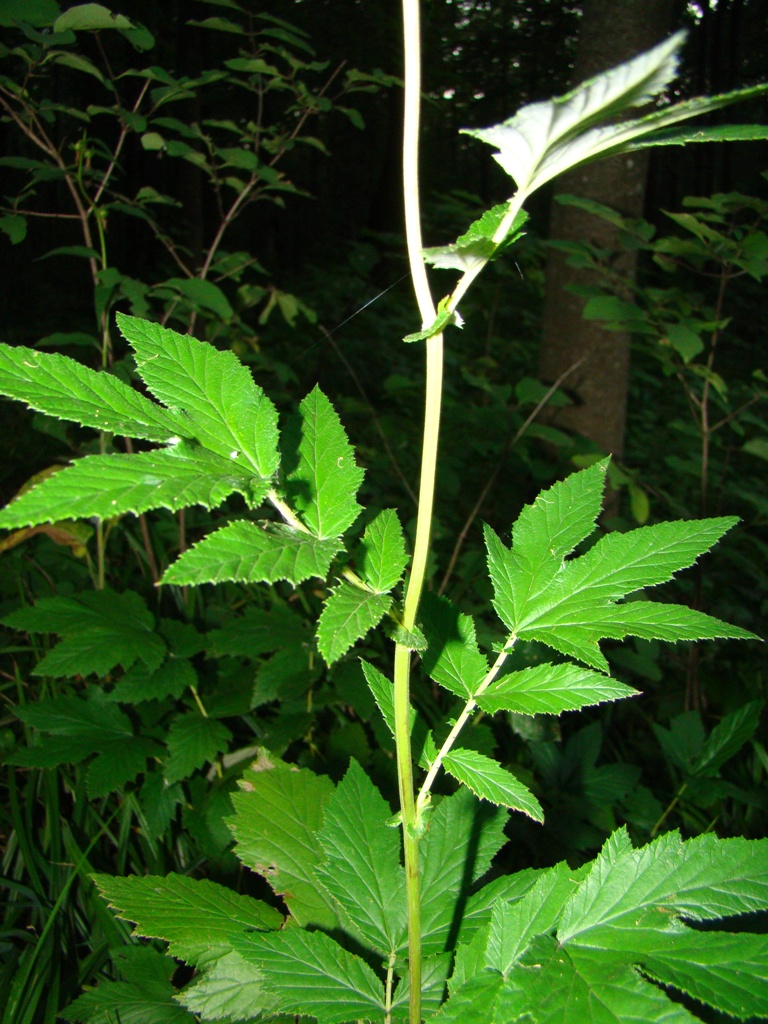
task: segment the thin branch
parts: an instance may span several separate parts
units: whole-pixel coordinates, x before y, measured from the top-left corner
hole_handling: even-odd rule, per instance
[[[507,439],[497,463],[496,467],[481,491],[479,496],[459,534],[446,570],[438,590],[438,594],[443,594],[451,577],[457,560],[471,528],[499,475],[509,452],[525,433],[555,392],[567,378],[581,366],[586,357],[582,357],[563,372],[551,386],[515,434]]]
[[[392,450],[375,409],[366,391],[355,370],[331,334],[322,325],[318,325],[321,332],[334,349],[338,357],[344,365],[357,388],[363,400],[370,410],[372,420],[381,440],[388,458],[395,472],[409,496],[415,505],[419,504],[417,496],[403,472]]]

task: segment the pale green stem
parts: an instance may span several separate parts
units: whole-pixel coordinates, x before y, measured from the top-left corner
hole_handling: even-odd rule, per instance
[[[411,651],[405,646],[397,643],[395,651],[393,700],[398,781],[402,818],[408,924],[409,1024],[421,1024],[421,925],[417,835],[409,720],[410,700],[409,693]],[[420,99],[420,13],[418,0],[403,0],[404,52],[405,56],[404,97],[403,179],[406,235],[411,274],[423,325],[431,324],[436,316],[422,255],[418,171],[418,154]],[[427,376],[419,501],[413,559],[404,602],[403,627],[410,632],[415,623],[426,570],[432,519],[442,385],[442,335],[437,335],[427,340]]]
[[[513,637],[499,654],[494,663],[474,693],[473,697],[469,699],[431,765],[419,792],[417,803],[417,818],[421,815],[430,798],[431,787],[438,772],[445,758],[449,753],[461,731],[477,707],[476,698],[486,690],[496,678],[508,656],[517,637]]]
[[[281,515],[288,525],[301,532],[311,535],[311,531],[299,520],[290,508],[279,496],[272,488],[267,494],[267,498]]]

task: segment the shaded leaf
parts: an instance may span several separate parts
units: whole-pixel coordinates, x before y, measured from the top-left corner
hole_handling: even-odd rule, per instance
[[[442,798],[430,816],[428,829],[421,841],[419,853],[421,884],[422,944],[425,955],[441,952],[449,948],[449,940],[457,932],[457,913],[462,895],[488,870],[494,856],[506,841],[503,830],[508,818],[505,812],[485,801],[479,801],[468,789],[461,787],[456,793]]]
[[[220,722],[194,712],[175,718],[168,732],[167,743],[169,755],[164,766],[164,775],[168,785],[189,777],[197,769],[216,758],[227,746],[232,737],[230,730]]]
[[[11,628],[33,632],[54,632],[63,636],[64,640],[40,660],[36,673],[58,676],[94,673],[103,677],[118,664],[127,669],[139,659],[151,670],[157,667],[164,658],[166,649],[163,640],[154,630],[154,619],[139,595],[131,590],[121,594],[106,589],[95,593],[85,593],[77,597],[44,598],[31,607],[19,609],[4,618],[2,623]]]
[[[311,925],[334,929],[338,923],[330,898],[314,879],[314,871],[323,856],[316,834],[322,823],[324,811],[334,790],[333,784],[327,776],[318,776],[305,769],[273,768],[267,760],[261,770],[247,770],[240,783],[241,791],[231,797],[236,814],[228,823],[236,841],[235,851],[244,864],[264,876],[277,894],[282,896],[296,922],[304,927]]]
[[[466,698],[471,697],[488,672],[487,660],[480,652],[477,645],[474,622],[470,616],[463,614],[446,599],[427,591],[423,597],[420,607],[420,622],[428,643],[428,649],[421,654],[424,668],[431,678],[458,696]]]
[[[400,862],[400,832],[390,827],[391,809],[356,761],[352,758],[348,771],[338,785],[325,810],[322,827],[316,836],[324,852],[324,860],[315,872],[335,901],[340,920],[368,947],[374,948],[385,958],[402,947],[406,939],[405,877]]]

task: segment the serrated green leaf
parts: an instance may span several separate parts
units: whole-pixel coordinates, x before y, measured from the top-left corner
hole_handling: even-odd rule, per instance
[[[43,353],[27,348],[0,344],[0,393],[25,402],[30,408],[58,418],[75,421],[98,430],[164,443],[183,433],[183,419],[175,413],[153,402],[109,373],[94,371],[68,357],[55,353]]]
[[[61,1014],[62,1020],[87,1024],[112,1024],[119,1017],[121,1024],[145,1024],[148,1020],[155,1024],[195,1024],[195,1018],[174,1000],[175,991],[170,982],[146,979],[141,982],[102,982],[95,990],[87,992],[71,1003]]]
[[[167,450],[131,454],[93,455],[77,460],[67,468],[48,477],[0,511],[0,527],[11,527],[57,521],[65,517],[70,519],[97,517],[107,519],[127,513],[138,515],[150,509],[166,508],[174,511],[197,504],[209,509],[219,505],[233,492],[241,493],[252,506],[260,504],[267,492],[268,481],[248,474],[247,467],[237,466],[210,452],[181,443]]]
[[[469,896],[466,904],[459,934],[459,942],[466,943],[470,940],[475,943],[477,930],[488,932],[494,908],[497,902],[516,902],[527,894],[544,874],[556,868],[536,869],[528,868],[513,874],[497,877]],[[584,869],[577,869],[576,876],[585,874]],[[484,953],[485,945],[480,952]]]
[[[317,637],[318,647],[322,656],[329,665],[336,661],[373,627],[377,625],[388,611],[393,601],[389,594],[375,594],[342,581],[331,594],[326,601],[318,622]]]
[[[685,145],[689,143],[697,143],[765,140],[768,136],[768,125],[750,124],[738,125],[724,124],[715,126],[705,126],[665,129],[645,137],[642,141],[642,146],[679,145]]]
[[[768,841],[752,841],[740,838],[720,839],[711,833],[683,842],[677,832],[668,833],[641,849],[632,849],[625,830],[621,829],[607,841],[587,877],[564,909],[558,933],[559,941],[590,945],[590,935],[603,928],[644,925],[651,921],[658,927],[665,927],[675,914],[694,920],[709,920],[768,908]]]
[[[502,767],[493,759],[473,750],[461,748],[455,748],[444,758],[443,765],[447,772],[466,785],[480,798],[502,806],[525,813],[537,821],[543,821],[543,810],[531,791],[513,775]]]
[[[487,659],[480,653],[477,645],[474,622],[471,617],[462,613],[446,599],[429,592],[424,594],[420,608],[420,621],[428,643],[428,648],[422,655],[423,668],[435,681],[460,697],[470,698],[488,673]]]
[[[507,710],[526,715],[545,714],[557,714],[587,706],[637,695],[638,691],[605,675],[571,664],[551,664],[547,663],[510,673],[492,684],[476,701],[480,708],[492,714],[500,710]]]
[[[273,582],[284,579],[296,584],[312,577],[325,578],[333,558],[344,548],[336,538],[323,540],[281,524],[257,524],[247,521],[239,521],[228,525],[209,535],[180,556],[166,571],[161,582],[183,585],[195,585],[205,582],[241,581],[246,582]]]
[[[498,148],[493,157],[516,182],[521,200],[559,174],[593,160],[632,151],[674,139],[666,134],[668,127],[688,119],[761,94],[768,88],[765,84],[711,97],[700,97],[663,107],[637,119],[621,121],[616,117],[630,107],[641,105],[660,92],[676,73],[677,55],[686,33],[678,32],[663,43],[627,62],[582,84],[565,96],[525,106],[512,118],[491,128],[464,132]],[[740,138],[738,129],[733,137]]]
[[[222,723],[194,712],[190,712],[174,719],[167,736],[169,756],[164,766],[164,775],[168,785],[187,778],[196,770],[208,762],[214,761],[218,754],[225,750],[232,737],[231,731]]]
[[[547,591],[563,564],[563,559],[592,532],[601,509],[604,484],[608,463],[603,460],[555,484],[540,494],[532,505],[524,507],[512,531],[512,550],[508,551],[489,527],[485,528],[489,567],[497,596],[512,621],[521,622],[530,603]]]
[[[361,575],[375,592],[385,593],[392,589],[400,580],[407,564],[408,558],[405,547],[405,538],[396,511],[392,509],[386,509],[378,514],[367,526],[361,542],[362,553],[361,566]]]
[[[605,963],[596,963],[585,957],[573,957],[558,948],[555,940],[549,937],[539,937],[508,977],[507,985],[515,988],[523,999],[524,1008],[535,1015],[537,1024],[650,1024],[696,1024],[697,1019],[683,1006],[672,1002],[663,991],[643,978],[631,966],[613,966],[607,969]]]
[[[361,658],[360,662],[369,688],[389,730],[394,737],[395,732],[394,719],[394,703],[393,682],[385,676],[373,665]],[[409,716],[412,728],[416,714],[415,709],[409,708]]]
[[[568,863],[562,862],[542,875],[533,887],[523,898],[511,903],[500,899],[493,909],[485,957],[485,965],[507,975],[515,963],[519,961],[531,942],[537,935],[550,933],[555,927],[564,905],[580,883]]]
[[[329,897],[314,879],[314,870],[323,857],[316,835],[322,823],[324,811],[334,790],[333,784],[327,776],[317,776],[305,769],[299,770],[266,767],[261,770],[247,770],[240,783],[241,791],[231,797],[236,814],[228,823],[236,841],[235,851],[242,862],[265,877],[276,893],[282,896],[296,922],[304,928],[310,925],[332,929],[339,925]]]
[[[585,555],[564,562],[564,556],[588,524],[601,479],[585,475],[605,472],[605,462],[576,474],[542,494],[535,505],[525,509],[513,531],[513,548],[508,550],[491,529],[486,528],[488,563],[495,590],[494,606],[514,637],[540,641],[607,674],[608,667],[597,643],[602,638],[621,638],[627,635],[670,640],[725,636],[748,638],[748,633],[691,610],[645,602],[618,605],[614,602],[639,589],[668,581],[676,571],[690,565],[736,522],[732,517],[689,522],[666,523],[602,537]],[[570,492],[582,496],[573,515],[568,510],[567,499]]]
[[[284,452],[285,487],[292,506],[297,510],[306,525],[320,539],[338,538],[355,520],[361,509],[355,498],[363,478],[363,471],[357,466],[352,448],[336,411],[319,388],[315,388],[301,403],[298,415],[286,430],[283,444]]]
[[[274,993],[281,1011],[316,1017],[319,1024],[341,1024],[355,1019],[382,1020],[386,1010],[383,985],[365,962],[344,949],[322,932],[310,932],[298,929],[290,929],[279,934],[237,936],[232,940],[236,951],[263,971],[267,988]]]
[[[172,331],[156,324],[118,313],[118,327],[135,351],[138,372],[155,396],[173,410],[183,414],[188,423],[186,434],[190,432],[206,448],[239,467],[248,467],[248,473],[270,481],[279,464],[277,410],[255,383],[250,372],[231,351],[219,351],[210,344]]]
[[[457,792],[442,799],[430,815],[428,830],[421,841],[419,850],[421,885],[422,946],[425,956],[445,950],[460,924],[457,920],[457,912],[462,894],[490,868],[492,859],[505,842],[503,831],[508,815],[496,806],[479,800],[466,788],[460,788]]]
[[[495,206],[484,212],[480,218],[472,223],[466,233],[459,237],[455,243],[445,246],[425,249],[423,253],[425,262],[441,269],[454,269],[464,272],[473,270],[499,254],[523,234],[522,229],[528,218],[528,214],[522,210],[518,211],[504,238],[497,243],[492,240],[510,208],[509,202]]]
[[[56,632],[65,638],[39,662],[36,670],[38,674],[60,675],[95,674],[103,676],[118,665],[128,668],[139,659],[151,669],[156,668],[164,658],[166,650],[163,640],[154,630],[154,619],[139,595],[131,590],[121,594],[106,589],[95,593],[85,593],[77,597],[43,598],[32,607],[20,609],[3,618],[2,623],[11,628],[33,632]]]
[[[324,853],[323,863],[316,868],[315,873],[334,900],[340,921],[368,947],[376,949],[385,959],[404,945],[406,938],[405,877],[400,861],[400,833],[389,826],[392,810],[357,762],[352,759],[349,768],[326,807],[322,827],[316,836]]]
[[[133,935],[161,939],[169,943],[169,953],[193,965],[225,954],[232,949],[229,937],[238,927],[267,930],[279,928],[283,918],[275,909],[262,902],[206,879],[196,880],[183,875],[115,877],[97,874],[92,877],[98,889],[120,918],[135,923]]]
[[[262,974],[257,967],[249,963],[239,954],[233,951],[218,958],[191,984],[175,997],[185,1008],[207,1021],[216,1020],[247,1021],[258,1019],[259,1013],[270,1014],[277,1009],[277,1002],[274,996],[265,994]]]
[[[764,935],[743,933],[699,932],[676,923],[665,928],[615,927],[601,933],[600,940],[602,959],[606,968],[612,960],[623,959],[637,964],[648,976],[666,985],[671,985],[702,1002],[742,1020],[758,1016],[763,1017],[768,1007],[768,944]],[[574,948],[569,950],[575,962],[591,959],[598,965],[598,957],[591,947],[584,951]]]
[[[513,1021],[528,1024],[528,1020],[523,1014],[523,1001],[515,989],[508,985],[503,977],[496,972],[483,972],[457,988],[434,1018],[436,1024],[508,1024]]]

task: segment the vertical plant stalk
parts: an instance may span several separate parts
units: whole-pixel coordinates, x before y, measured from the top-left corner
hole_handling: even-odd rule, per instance
[[[411,650],[403,643],[396,643],[394,669],[394,719],[399,792],[402,818],[408,924],[409,1002],[409,1024],[421,1024],[421,925],[418,856],[419,843],[413,780],[409,717],[410,701],[409,695]],[[420,61],[420,13],[418,0],[403,0],[404,66],[404,112],[403,181],[406,236],[411,275],[422,321],[425,326],[434,321],[436,314],[429,287],[422,252],[418,173],[418,153],[421,80]],[[442,388],[443,340],[440,334],[426,340],[426,381],[425,412],[417,521],[413,558],[404,601],[403,626],[407,632],[414,628],[426,570],[432,520]]]

